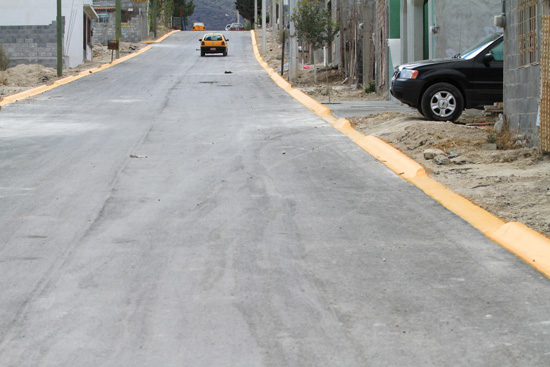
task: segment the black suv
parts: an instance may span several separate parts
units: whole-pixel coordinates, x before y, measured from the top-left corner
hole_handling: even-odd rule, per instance
[[[441,121],[455,121],[467,107],[480,109],[484,106],[503,101],[503,36],[495,33],[464,53],[456,55],[452,58],[435,60],[426,60],[399,66],[393,76],[390,89],[392,95],[403,103],[415,108],[424,116],[429,119]]]

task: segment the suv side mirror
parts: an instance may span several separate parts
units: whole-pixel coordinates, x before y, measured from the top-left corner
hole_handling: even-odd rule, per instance
[[[483,64],[484,62],[485,66],[489,66],[491,62],[493,62],[495,59],[493,54],[491,53],[487,53],[483,58]]]
[[[202,39],[199,39],[200,42],[202,42]]]

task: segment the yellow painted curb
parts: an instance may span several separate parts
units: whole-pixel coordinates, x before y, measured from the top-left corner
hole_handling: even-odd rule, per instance
[[[175,33],[180,32],[180,30],[174,30],[168,33],[156,40],[146,41],[142,43],[149,44],[159,43],[163,41],[170,36]]]
[[[484,234],[488,237],[493,233],[507,223],[460,195],[454,192],[430,177],[425,175],[411,178],[407,180],[415,185],[432,198],[438,202],[443,206],[458,215]]]
[[[0,101],[0,106],[4,106],[8,104],[34,96],[45,92],[62,85],[66,84],[83,77],[106,69],[137,56],[151,49],[151,46],[147,46],[136,52],[110,62],[91,69],[85,70],[75,75],[54,81],[51,85],[44,85],[34,88],[15,94],[7,96]]]
[[[496,231],[489,237],[504,247],[541,272],[550,277],[549,269],[550,259],[550,240],[546,237],[521,223],[515,222],[511,222],[505,224]]]
[[[418,177],[423,177],[427,175],[423,167],[415,161],[411,159],[392,146],[386,143],[380,139],[374,136],[366,136],[355,130],[349,123],[339,127],[332,125],[338,130],[347,136],[359,146],[388,167],[395,173],[408,180]]]
[[[293,97],[313,112],[320,116],[327,116],[332,115],[330,109],[309,96],[301,91],[292,87],[292,86],[289,82],[276,72],[265,62],[260,54],[258,49],[254,30],[251,30],[251,38],[253,46],[254,54],[259,63],[270,76],[275,83]]]
[[[435,180],[427,176],[426,172],[422,166],[391,145],[374,136],[367,136],[355,130],[347,119],[337,118],[333,115],[329,108],[295,88],[277,73],[264,61],[259,52],[253,30],[251,35],[254,54],[259,63],[279,86],[297,100],[326,121],[334,128],[346,135],[350,139],[401,177],[417,187],[433,199],[468,222],[487,237],[514,254],[545,275],[550,279],[550,239],[522,224],[517,222],[505,222],[484,209],[450,190]]]

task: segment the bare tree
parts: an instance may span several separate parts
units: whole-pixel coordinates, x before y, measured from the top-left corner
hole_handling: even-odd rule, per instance
[[[298,38],[302,41],[310,45],[311,48],[312,62],[314,66],[314,82],[317,83],[317,72],[315,64],[315,50],[328,45],[334,40],[334,37],[338,31],[338,25],[332,19],[329,11],[325,9],[321,2],[317,0],[300,0],[296,6],[295,11],[292,15],[291,19],[295,22],[295,26]]]
[[[149,11],[150,21],[150,25],[151,29],[150,29],[153,33],[154,38],[157,38],[158,24],[158,20],[160,12],[160,7],[159,0],[150,0],[150,7]]]

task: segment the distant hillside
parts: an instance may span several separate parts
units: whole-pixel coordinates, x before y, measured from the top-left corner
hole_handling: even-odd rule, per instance
[[[226,25],[237,21],[237,13],[235,9],[235,0],[194,0],[195,7],[194,14],[189,19],[190,25],[194,22],[202,22],[205,24],[206,30],[224,30]],[[245,20],[241,18],[241,23],[245,24]]]

